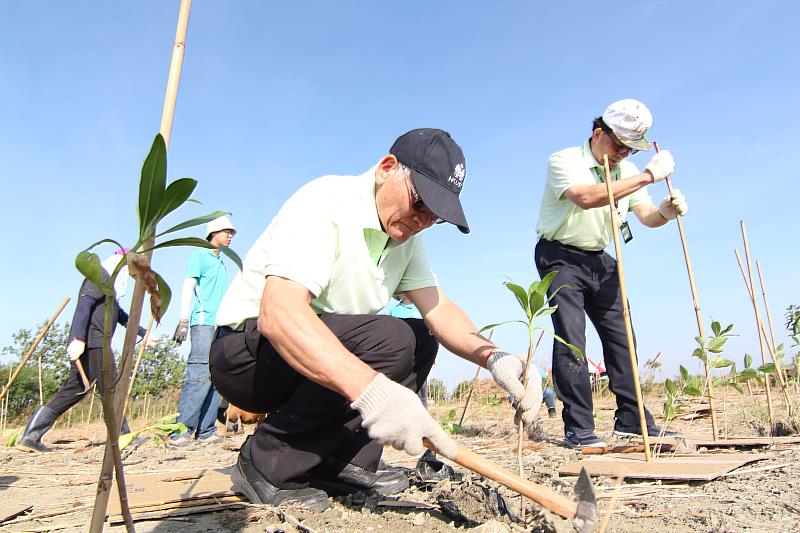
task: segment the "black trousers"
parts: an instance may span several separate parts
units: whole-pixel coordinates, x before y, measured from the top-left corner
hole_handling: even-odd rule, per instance
[[[266,338],[260,336],[255,319],[246,321],[244,331],[227,334],[222,328],[211,347],[210,364],[213,383],[220,394],[232,404],[252,412],[267,412],[268,416],[259,426],[252,438],[251,453],[253,464],[268,481],[277,487],[290,489],[308,486],[308,473],[327,458],[350,463],[375,472],[382,453],[382,444],[369,438],[361,423],[361,415],[351,408],[346,398],[304,377],[288,365]],[[377,371],[416,392],[420,389],[427,378],[438,351],[438,343],[421,319],[398,319],[385,315],[321,315],[321,319],[349,351]]]
[[[587,315],[600,336],[611,391],[615,394],[617,403],[615,416],[617,426],[639,428],[638,408],[628,348],[616,260],[605,252],[582,251],[540,238],[535,249],[535,263],[541,277],[554,270],[558,271],[551,285],[550,294],[563,285],[550,304],[558,306],[558,310],[551,315],[555,334],[585,352],[586,340],[585,332]],[[570,349],[559,342],[553,341],[553,377],[556,393],[565,406],[562,412],[565,429],[575,428],[594,429],[592,393],[587,362],[579,359]],[[646,412],[648,427],[654,424],[651,414]]]
[[[60,415],[76,404],[80,402],[87,393],[84,393],[84,386],[75,363],[71,362],[70,370],[67,378],[56,393],[46,405],[53,410]],[[102,378],[102,348],[87,348],[81,356],[80,360],[89,381],[97,380],[97,390],[101,395],[103,391]],[[116,377],[116,366],[112,357],[112,375]]]

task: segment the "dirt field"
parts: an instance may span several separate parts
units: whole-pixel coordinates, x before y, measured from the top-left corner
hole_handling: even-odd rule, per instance
[[[573,531],[572,525],[526,500],[526,522],[520,521],[520,498],[510,491],[456,466],[463,479],[416,485],[394,499],[362,494],[335,498],[330,509],[319,515],[291,505],[280,510],[251,507],[136,523],[139,532],[270,531],[373,532],[528,531]],[[617,487],[616,479],[594,478],[599,501],[599,524],[612,509],[607,531],[627,532],[762,531],[800,531],[800,445],[780,445],[747,450],[767,453],[768,459],[742,467],[738,473],[710,482],[646,482],[628,481]],[[85,531],[92,507],[103,447],[98,444],[104,431],[97,425],[52,430],[45,438],[57,451],[38,456],[4,448],[0,451],[0,507],[33,503],[32,513],[1,525],[0,531]],[[470,406],[463,432],[454,437],[461,444],[516,472],[516,438],[511,422],[511,407],[483,405]],[[231,437],[223,445],[201,445],[180,449],[163,449],[151,441],[132,451],[125,461],[127,474],[231,466],[238,453],[232,450],[244,437]],[[571,495],[574,478],[557,476],[557,468],[578,458],[578,454],[561,446],[562,431],[560,419],[548,419],[542,409],[541,442],[527,441],[523,459],[527,478]],[[731,436],[755,436],[765,428],[754,399],[737,395],[719,415],[719,424]],[[610,398],[597,401],[597,432],[611,444],[613,408]],[[387,448],[383,458],[392,464],[413,469],[418,459]],[[710,422],[707,418],[678,424],[676,429],[686,432],[710,434]],[[427,507],[388,507],[381,502],[391,499],[428,503]],[[460,416],[461,406],[433,407],[433,414],[439,419],[454,407]],[[647,400],[654,413],[660,411],[660,400]],[[113,526],[107,531],[124,531],[124,526]],[[512,513],[503,512],[503,501]],[[56,442],[73,439],[65,445]]]

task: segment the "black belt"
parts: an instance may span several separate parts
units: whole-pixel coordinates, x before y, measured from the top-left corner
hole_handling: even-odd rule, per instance
[[[571,245],[565,244],[559,241],[554,240],[550,240],[540,237],[540,240],[560,247],[566,249],[584,254],[595,255],[603,254],[605,250],[587,250]]]
[[[236,332],[236,330],[228,326],[218,326],[217,329],[216,334],[216,338],[221,338]]]

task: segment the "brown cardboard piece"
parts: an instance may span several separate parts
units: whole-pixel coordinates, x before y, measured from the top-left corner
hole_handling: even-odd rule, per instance
[[[10,520],[19,516],[33,509],[33,505],[16,505],[12,506],[8,506],[0,507],[0,523]]]
[[[577,475],[584,466],[591,476],[604,475],[614,477],[620,476],[633,479],[691,480],[710,481],[743,465],[768,458],[763,454],[745,454],[735,453],[720,455],[701,455],[658,457],[648,464],[643,454],[613,454],[597,456],[590,456],[577,462],[566,464],[559,469],[559,475]]]
[[[246,500],[233,491],[229,469],[200,469],[175,472],[161,472],[149,474],[126,474],[126,485],[129,506],[134,519],[155,518],[211,511],[242,505]],[[122,521],[118,492],[114,484],[108,506],[109,522],[114,523]]]
[[[710,435],[696,436],[685,436],[689,440],[697,447],[715,448],[724,447],[749,447],[768,446],[778,444],[800,444],[800,437],[737,437],[714,440]]]

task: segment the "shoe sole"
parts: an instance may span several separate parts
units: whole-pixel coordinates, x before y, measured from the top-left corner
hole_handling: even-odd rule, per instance
[[[567,448],[578,450],[588,448],[606,448],[607,444],[603,441],[599,441],[594,443],[588,444],[576,444],[565,440],[564,443]]]
[[[387,485],[376,487],[367,487],[340,481],[316,478],[312,481],[311,485],[324,491],[330,495],[335,495],[335,496],[351,494],[359,492],[374,492],[386,496],[398,494],[409,488],[408,478]]]
[[[52,452],[52,450],[48,448],[42,449],[26,445],[22,443],[18,443],[14,446],[19,450],[28,453],[34,453],[39,454]]]
[[[278,506],[287,501],[296,503],[303,505],[311,511],[322,512],[329,508],[330,504],[327,498],[312,502],[300,500],[294,500],[288,497],[281,498],[277,496],[274,502],[263,502],[247,480],[237,462],[231,473],[231,477],[234,491],[243,495],[250,503],[262,505],[273,505]]]

